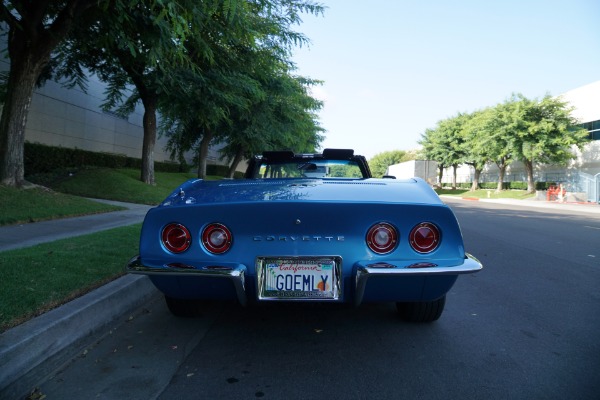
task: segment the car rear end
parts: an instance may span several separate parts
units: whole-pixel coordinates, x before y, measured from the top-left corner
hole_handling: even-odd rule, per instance
[[[140,256],[130,263],[129,271],[149,274],[155,285],[169,298],[194,299],[234,298],[243,303],[250,301],[312,301],[360,303],[373,301],[426,302],[441,298],[451,288],[459,274],[477,271],[482,266],[465,253],[459,226],[452,212],[422,181],[392,182],[365,180],[350,182],[308,180],[264,183],[245,181],[223,184],[219,188],[197,185],[174,202],[151,210],[145,220],[140,243]]]

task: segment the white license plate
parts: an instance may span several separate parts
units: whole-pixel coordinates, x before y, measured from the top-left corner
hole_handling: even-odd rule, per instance
[[[341,265],[341,261],[338,257],[312,258],[280,257],[282,258],[259,258],[257,264],[259,283],[259,299],[290,299],[311,299],[318,300],[339,298],[339,273]]]

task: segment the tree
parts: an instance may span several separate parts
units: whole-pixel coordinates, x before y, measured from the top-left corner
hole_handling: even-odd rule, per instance
[[[426,158],[437,162],[439,170],[439,183],[441,184],[443,169],[449,167],[453,167],[452,184],[452,188],[456,189],[456,172],[458,165],[464,162],[466,153],[463,143],[464,139],[462,132],[463,126],[467,120],[466,114],[458,114],[457,116],[444,120],[438,121],[437,125],[435,129],[427,129],[419,142],[423,147],[423,152]]]
[[[68,35],[75,22],[91,11],[104,9],[109,2],[98,0],[74,0],[62,1],[54,0],[34,1],[15,0],[3,2],[0,6],[0,18],[2,29],[8,29],[7,49],[10,60],[10,68],[2,83],[4,91],[2,116],[0,122],[0,183],[10,186],[20,187],[24,181],[24,156],[25,128],[34,88],[46,67],[50,64],[53,51]],[[115,2],[116,14],[123,11],[121,2]]]
[[[285,0],[280,3],[285,6],[279,9],[270,7],[258,12],[258,29],[252,30],[258,32],[257,39],[253,46],[240,53],[242,61],[238,71],[257,84],[260,90],[247,97],[248,102],[242,107],[235,106],[230,109],[231,124],[227,126],[225,145],[221,150],[222,157],[230,160],[229,176],[232,177],[239,163],[243,159],[266,150],[289,149],[298,152],[314,152],[322,140],[321,134],[323,130],[318,123],[316,112],[322,107],[322,102],[312,97],[307,89],[322,82],[292,74],[296,68],[290,60],[292,46],[303,46],[309,41],[302,35],[291,30],[291,26],[300,22],[298,12],[307,12],[315,15],[323,13],[323,7],[310,2]]]
[[[205,10],[214,8],[224,14],[217,0],[198,3],[191,0],[170,0],[155,3],[143,2],[134,2],[125,14],[116,16],[105,12],[99,12],[89,15],[87,19],[82,19],[61,50],[62,68],[58,73],[59,76],[72,77],[81,81],[85,80],[84,71],[81,67],[98,75],[107,85],[107,98],[102,107],[110,110],[117,109],[118,114],[127,115],[133,111],[140,100],[144,106],[141,180],[148,184],[154,184],[154,149],[157,133],[157,115],[159,104],[159,99],[173,87],[181,84],[172,79],[172,69],[184,67],[193,70],[194,66],[183,44],[189,36],[193,36],[192,27],[205,25],[206,21],[212,21]],[[206,49],[202,49],[202,56],[208,57]]]
[[[515,159],[514,140],[518,133],[524,129],[523,110],[523,104],[514,96],[497,105],[484,111],[482,115],[482,134],[475,146],[478,151],[486,156],[495,163],[499,171],[496,192],[502,191],[506,171],[508,167]]]
[[[195,162],[198,168],[198,178],[205,178],[207,155],[209,146],[213,140],[220,140],[227,130],[231,122],[229,110],[237,103],[240,108],[247,101],[242,95],[247,89],[249,92],[257,90],[252,82],[247,81],[244,77],[236,74],[228,75],[225,70],[218,68],[212,68],[201,74],[189,73],[189,87],[184,90],[178,90],[163,98],[161,107],[163,120],[161,130],[163,134],[169,137],[168,148],[173,156],[181,157],[186,152],[193,150]],[[184,75],[190,71],[183,70],[178,73]],[[200,110],[194,113],[189,110]]]
[[[421,153],[423,157],[428,160],[436,161],[438,165],[438,188],[442,186],[443,171],[447,167],[444,146],[442,145],[443,139],[440,134],[440,132],[435,129],[427,128],[421,136],[419,143],[422,147]]]
[[[516,157],[523,162],[527,173],[528,192],[535,193],[535,184],[533,175],[535,163],[552,164],[564,164],[575,157],[572,150],[573,146],[582,147],[588,140],[588,134],[586,130],[578,126],[578,121],[571,116],[572,109],[561,99],[547,95],[540,100],[530,100],[519,94],[516,101],[522,120],[523,129],[519,129],[516,133],[512,147]]]
[[[437,129],[440,135],[446,139],[442,143],[445,149],[445,155],[446,163],[452,166],[452,189],[457,189],[457,170],[459,165],[465,162],[466,155],[467,150],[465,146],[465,138],[463,133],[463,129],[468,119],[468,114],[460,113],[455,116],[439,122]]]
[[[399,150],[391,150],[393,151],[388,151],[377,154],[369,160],[369,166],[374,177],[381,177],[385,175],[389,166],[413,159],[414,156],[409,153],[405,151]]]
[[[322,102],[313,98],[308,91],[309,87],[320,82],[293,75],[283,68],[266,79],[258,81],[264,96],[256,98],[247,109],[235,110],[226,140],[227,144],[221,151],[224,156],[231,160],[229,173],[231,177],[240,160],[266,150],[274,150],[287,149],[297,152],[314,152],[322,140],[321,129],[315,112],[322,107]]]
[[[289,60],[291,45],[306,43],[306,38],[290,29],[291,25],[299,21],[298,12],[305,11],[316,13],[322,12],[322,7],[301,1],[281,0],[252,3],[246,14],[236,17],[236,25],[225,34],[207,34],[200,32],[201,42],[187,42],[190,54],[196,54],[195,46],[208,43],[212,53],[220,55],[210,60],[194,59],[200,73],[195,77],[190,77],[186,80],[189,84],[170,99],[164,111],[172,128],[165,131],[171,138],[169,144],[172,152],[180,154],[189,150],[196,150],[200,177],[204,176],[206,158],[204,153],[210,140],[225,141],[224,156],[232,160],[230,174],[234,173],[235,167],[241,158],[259,151],[282,147],[302,149],[308,146],[314,148],[321,140],[317,133],[321,129],[315,122],[317,118],[309,113],[321,107],[321,103],[306,94],[306,85],[315,82],[299,77],[293,77],[290,73],[293,65]],[[189,108],[202,111],[189,114]]]
[[[461,133],[463,137],[462,143],[464,155],[464,163],[471,165],[474,169],[474,175],[472,185],[470,190],[474,191],[478,189],[480,176],[487,163],[489,162],[489,156],[486,149],[487,137],[489,133],[486,129],[486,111],[478,111],[471,114],[465,114],[463,118],[467,119],[463,125]]]

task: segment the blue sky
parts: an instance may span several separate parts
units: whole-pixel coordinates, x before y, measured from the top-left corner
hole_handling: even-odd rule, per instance
[[[327,8],[323,16],[304,15],[302,24],[295,28],[310,39],[310,45],[295,50],[293,59],[299,75],[325,81],[323,85],[314,90],[313,95],[326,103],[318,116],[327,136],[321,147],[351,148],[369,158],[383,151],[416,149],[424,129],[434,127],[439,120],[501,103],[513,93],[521,93],[530,98],[539,98],[548,93],[554,95],[600,80],[600,0],[512,0],[494,1],[476,0],[430,1],[382,0],[320,0]]]

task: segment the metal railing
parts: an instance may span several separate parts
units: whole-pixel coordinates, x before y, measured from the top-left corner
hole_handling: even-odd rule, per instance
[[[577,189],[582,192],[585,192],[587,195],[587,202],[593,202],[600,203],[600,173],[593,175],[581,172],[579,174],[578,186]]]
[[[565,189],[569,192],[585,193],[588,202],[600,203],[600,172],[594,175],[578,171],[571,170],[564,172],[552,172],[536,173],[534,176],[534,181],[553,182],[557,184],[562,184]],[[526,181],[526,174],[522,172],[518,173],[507,174],[504,178],[504,182],[519,181]],[[498,178],[498,173],[485,173],[480,176],[480,183],[489,182],[496,182]],[[472,182],[472,176],[467,174],[459,174],[457,177],[457,183]],[[443,175],[442,183],[451,183],[451,175]]]

